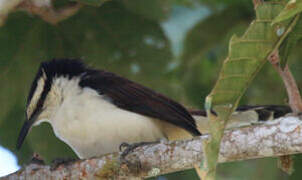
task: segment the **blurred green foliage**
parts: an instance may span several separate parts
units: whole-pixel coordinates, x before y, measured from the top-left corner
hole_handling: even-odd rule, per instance
[[[25,108],[26,98],[29,88],[40,62],[53,58],[65,57],[74,58],[81,58],[90,65],[94,67],[114,72],[152,88],[190,107],[203,108],[204,97],[210,92],[216,80],[224,58],[226,57],[229,38],[235,33],[239,36],[246,28],[254,17],[252,1],[242,1],[236,0],[232,1],[212,0],[201,1],[195,0],[170,0],[166,1],[154,0],[125,0],[107,1],[89,0],[93,2],[104,2],[100,7],[86,6],[75,15],[55,26],[49,24],[37,17],[20,12],[10,14],[6,24],[0,28],[0,108],[0,145],[10,150],[17,155],[20,164],[27,163],[34,151],[44,155],[47,161],[59,156],[74,156],[70,149],[62,142],[55,138],[50,125],[44,124],[33,129],[19,153],[15,149],[15,144],[18,133],[25,118]],[[277,168],[276,160],[272,158],[255,160],[222,164],[218,167],[219,179],[298,179],[302,176],[299,166],[294,166],[296,170],[292,176],[287,176]],[[207,7],[211,12],[209,16],[197,23],[187,32],[184,42],[184,47],[180,56],[173,56],[170,41],[161,23],[170,19],[175,6],[186,8]],[[286,104],[286,92],[278,75],[267,63],[247,91],[242,100],[241,104]],[[290,65],[300,87],[302,86],[302,65],[300,48],[302,44],[298,42],[297,46],[289,53]],[[195,171],[191,170],[175,174],[167,175],[166,179],[197,179]],[[302,158],[298,155],[295,159],[295,164],[302,164]],[[59,5],[63,0],[56,0]],[[70,2],[68,0],[64,0],[64,4]],[[171,63],[176,65],[171,68]]]
[[[95,6],[99,6],[106,2],[107,1],[111,1],[109,0],[73,0],[71,1],[75,1],[83,3],[89,5]]]

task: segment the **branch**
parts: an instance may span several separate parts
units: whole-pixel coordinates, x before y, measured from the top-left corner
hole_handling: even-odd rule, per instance
[[[278,51],[274,51],[269,57],[268,59],[270,63],[271,63],[278,73],[282,79],[284,84],[287,91],[288,96],[289,100],[289,104],[294,113],[296,113],[296,114],[302,111],[302,102],[300,93],[296,82],[287,64],[286,65],[284,69],[281,68],[279,64],[280,60],[279,56]]]
[[[272,52],[268,57],[268,60],[272,65],[281,77],[287,91],[288,96],[289,100],[289,104],[294,114],[297,114],[302,111],[302,101],[298,86],[288,66],[288,64],[286,64],[284,70],[281,66],[280,63],[279,50],[278,50],[285,39],[293,29],[296,25],[299,19],[300,15],[299,14],[295,16],[295,17],[287,29],[282,35],[279,40],[276,44]],[[285,172],[289,174],[293,173],[293,161],[291,157],[289,156],[284,156],[279,158],[278,166]]]
[[[280,63],[279,51],[278,50],[280,47],[282,43],[298,22],[300,15],[297,15],[293,20],[293,21],[289,26],[286,31],[280,38],[278,42],[276,44],[272,52],[268,57],[268,60],[273,66],[279,74],[282,79],[288,94],[289,100],[289,104],[294,113],[298,113],[302,111],[302,102],[300,93],[296,82],[287,64],[286,65],[284,69],[281,68]]]
[[[55,170],[50,170],[50,166],[31,164],[17,172],[2,178],[5,179],[69,179],[114,178],[135,178],[140,179],[140,178],[160,175],[192,168],[203,161],[202,142],[208,139],[208,134],[191,140],[168,142],[162,142],[158,144],[149,145],[137,148],[135,151],[127,156],[128,164],[120,164],[118,159],[119,153],[110,154],[102,157],[85,160],[81,160],[70,164],[60,166]],[[285,117],[259,125],[237,129],[230,131],[226,131],[223,138],[219,155],[219,163],[268,157],[273,157],[299,153],[302,153],[302,121],[297,117],[289,116],[291,117]]]
[[[57,9],[52,5],[52,0],[1,0],[0,3],[0,26],[4,25],[6,19],[9,13],[16,10],[24,10],[32,14],[37,15],[42,19],[47,22],[53,25],[55,25],[64,20],[76,14],[83,5],[81,3],[77,3],[71,4],[61,8]]]
[[[1,27],[4,23],[6,19],[8,14],[16,8],[16,6],[17,6],[24,0],[9,0],[3,1],[4,0],[0,1],[0,25]]]

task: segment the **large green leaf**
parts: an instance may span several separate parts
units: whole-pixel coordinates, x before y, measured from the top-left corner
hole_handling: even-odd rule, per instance
[[[284,8],[277,17],[273,20],[272,24],[275,24],[294,17],[294,16],[298,16],[299,19],[297,22],[297,24],[289,35],[286,39],[282,44],[280,50],[281,63],[280,63],[282,68],[284,68],[287,62],[288,56],[290,52],[296,44],[302,37],[302,19],[300,18],[299,17],[302,10],[302,1],[300,0],[290,0],[292,1],[288,1],[288,2]],[[284,28],[279,30],[279,34],[284,32]]]
[[[171,61],[171,56],[170,45],[159,24],[153,21],[148,20],[126,10],[122,4],[112,1],[105,4],[99,8],[91,7],[85,7],[75,16],[55,26],[52,26],[38,18],[30,17],[23,13],[13,14],[9,17],[6,25],[0,29],[0,83],[6,86],[1,86],[0,91],[1,108],[0,115],[0,129],[6,128],[5,132],[10,128],[10,133],[0,133],[0,143],[11,150],[15,150],[15,142],[22,123],[24,122],[25,102],[26,96],[40,62],[46,60],[56,57],[82,58],[88,64],[94,67],[109,70],[153,88],[163,93],[173,95],[173,91],[167,80],[167,67]],[[26,158],[31,150],[25,147],[31,146],[34,151],[43,155],[47,162],[51,161],[55,157],[67,156],[70,150],[61,142],[56,139],[49,126],[43,125],[33,129],[26,140],[25,145],[18,157]]]
[[[298,14],[302,12],[302,1],[300,0],[290,0],[286,5],[282,11],[281,11],[277,17],[276,16],[272,22],[272,24],[275,24],[282,21],[289,19]]]
[[[209,179],[215,177],[220,141],[222,137],[224,128],[229,116],[237,106],[241,97],[255,76],[267,60],[268,55],[274,50],[280,36],[278,30],[282,27],[287,27],[288,21],[283,22],[280,24],[272,26],[271,23],[274,18],[278,15],[283,8],[283,4],[282,1],[273,1],[259,4],[256,8],[256,19],[251,24],[242,37],[239,37],[235,35],[230,40],[228,57],[225,60],[217,82],[211,93],[206,100],[206,108],[210,116],[210,109],[213,108],[218,114],[218,118],[210,117],[212,126],[210,130],[211,138],[212,139],[205,143],[204,149],[206,156],[206,160],[203,169]],[[285,39],[282,35],[280,39]]]
[[[235,35],[231,38],[229,46],[229,54],[224,63],[221,71],[219,75],[219,78],[209,97],[212,97],[212,106],[219,113],[221,109],[227,109],[227,111],[223,110],[220,112],[232,111],[236,106],[241,96],[247,88],[249,84],[266,61],[267,57],[272,50],[279,39],[277,32],[278,30],[277,26],[271,26],[272,19],[280,12],[283,7],[282,3],[272,2],[273,3],[267,2],[258,6],[256,10],[256,20],[253,21],[250,26],[242,37],[239,37]],[[288,21],[282,24],[283,27],[287,27]]]

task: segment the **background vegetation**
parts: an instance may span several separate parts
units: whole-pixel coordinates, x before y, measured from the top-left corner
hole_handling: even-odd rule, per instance
[[[94,67],[111,71],[148,86],[180,102],[190,108],[203,108],[204,99],[213,87],[223,60],[227,54],[228,41],[233,34],[241,35],[254,17],[253,5],[251,0],[235,0],[231,1],[213,0],[165,0],[114,0],[104,2],[100,7],[85,6],[75,15],[53,26],[37,17],[24,12],[11,13],[6,22],[0,29],[0,145],[12,151],[18,158],[20,164],[26,163],[31,157],[34,150],[50,161],[54,158],[59,156],[75,156],[69,148],[55,138],[49,125],[45,124],[33,129],[26,141],[21,151],[16,151],[15,146],[18,133],[25,118],[24,114],[26,99],[29,88],[40,62],[54,58],[81,58],[88,64]],[[302,175],[300,170],[302,166],[302,156],[298,155],[295,158],[295,171],[290,177],[277,168],[276,159],[272,158],[222,164],[218,167],[219,179],[299,179]],[[287,95],[281,80],[272,67],[267,63],[242,99],[240,104],[287,104]],[[299,86],[302,86],[302,63],[299,58],[302,54],[300,49],[302,44],[298,44],[289,58],[290,66]],[[165,176],[168,179],[197,178],[195,171],[186,171],[177,174]],[[55,0],[55,7],[60,7],[73,2],[66,0]]]

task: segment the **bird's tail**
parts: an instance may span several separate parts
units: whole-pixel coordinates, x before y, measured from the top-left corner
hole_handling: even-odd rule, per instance
[[[236,110],[231,116],[229,120],[226,128],[228,129],[241,127],[245,126],[249,126],[249,125],[258,123],[262,121],[272,120],[283,116],[287,114],[292,112],[290,108],[290,107],[282,105],[262,105],[252,106],[247,105],[243,106],[239,106]],[[189,110],[190,113],[196,121],[197,126],[200,132],[203,134],[207,133],[209,128],[209,124],[208,119],[206,116],[206,112],[203,110]],[[215,114],[215,112],[212,113]]]

